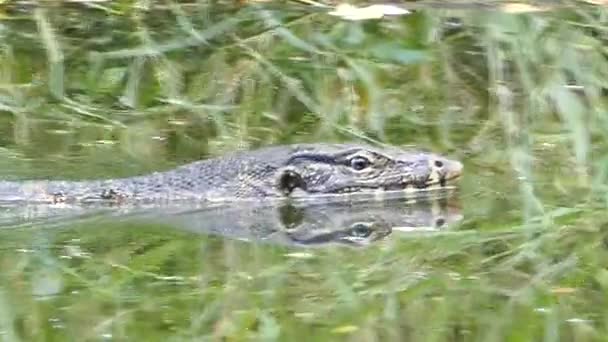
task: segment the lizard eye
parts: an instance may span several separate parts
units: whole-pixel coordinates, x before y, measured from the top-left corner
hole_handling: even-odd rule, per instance
[[[352,168],[358,171],[360,171],[370,166],[371,162],[366,158],[364,157],[358,156],[351,159],[350,164]]]
[[[369,237],[372,233],[372,229],[365,224],[361,223],[358,223],[353,226],[350,231],[350,234],[354,237],[364,238]]]
[[[434,163],[435,167],[440,168],[442,168],[444,164],[441,160],[435,160]]]

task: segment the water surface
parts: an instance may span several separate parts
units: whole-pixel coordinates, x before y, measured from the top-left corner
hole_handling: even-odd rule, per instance
[[[0,208],[0,333],[9,340],[136,340],[201,339],[337,340],[510,341],[604,340],[606,336],[606,180],[606,94],[608,75],[605,7],[588,3],[529,7],[497,2],[495,7],[473,5],[444,7],[422,2],[408,5],[412,14],[351,22],[305,2],[201,2],[193,3],[77,2],[38,7],[23,2],[7,5],[0,27],[0,170],[2,179],[91,179],[141,174],[236,150],[283,143],[361,141],[429,149],[463,161],[466,170],[457,194],[441,200],[302,207],[212,206],[87,210],[62,206],[4,206]]]

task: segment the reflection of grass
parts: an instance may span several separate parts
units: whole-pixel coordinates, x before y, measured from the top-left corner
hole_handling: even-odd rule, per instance
[[[284,339],[305,336],[320,340],[342,336],[372,336],[395,339],[445,339],[458,338],[483,340],[513,336],[526,340],[550,333],[567,340],[571,335],[602,336],[604,327],[591,321],[603,316],[603,305],[590,305],[604,296],[602,231],[588,225],[598,221],[596,217],[580,218],[572,217],[560,220],[581,228],[555,230],[532,225],[500,231],[461,231],[414,239],[388,240],[366,249],[339,248],[298,250],[177,233],[168,228],[123,224],[87,223],[51,231],[22,230],[2,233],[1,261],[8,271],[2,274],[3,302],[13,333],[24,338],[72,336],[95,338],[103,336],[160,340],[166,336],[195,337],[227,336],[234,339],[280,335]]]
[[[489,11],[423,10],[403,19],[346,23],[303,6],[257,3],[253,6],[180,4],[145,9],[126,2],[98,3],[97,9],[41,8],[4,22],[0,43],[0,152],[0,163],[3,176],[91,177],[133,174],[235,149],[284,142],[350,140],[375,140],[401,145],[414,144],[449,151],[466,160],[467,177],[462,181],[468,219],[462,230],[439,237],[392,241],[362,251],[346,249],[315,250],[313,259],[289,257],[287,249],[171,233],[160,227],[99,226],[46,233],[5,231],[2,238],[1,330],[27,340],[74,336],[155,339],[174,334],[181,336],[273,337],[327,339],[350,335],[361,339],[480,340],[590,340],[606,336],[604,300],[606,288],[603,206],[606,198],[606,93],[608,78],[605,41],[606,9],[580,6],[548,12],[515,15]],[[44,299],[32,295],[59,285],[59,293]],[[446,31],[446,19],[458,19],[464,26]],[[65,256],[72,245],[89,254]]]

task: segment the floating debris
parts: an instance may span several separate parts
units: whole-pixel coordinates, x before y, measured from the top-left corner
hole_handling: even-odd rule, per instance
[[[350,4],[341,4],[336,6],[334,10],[329,12],[330,15],[337,16],[347,20],[357,21],[359,20],[380,19],[386,16],[406,15],[412,13],[408,10],[394,5],[387,5],[377,4],[364,7],[357,7]]]

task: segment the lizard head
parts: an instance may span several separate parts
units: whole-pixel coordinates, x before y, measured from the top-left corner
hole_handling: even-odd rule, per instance
[[[462,175],[463,167],[461,163],[434,153],[418,151],[408,151],[395,148],[378,148],[362,145],[327,145],[306,145],[293,147],[289,156],[282,166],[278,170],[276,186],[282,194],[289,195],[296,191],[302,191],[309,194],[337,194],[396,191],[423,189],[434,187],[444,187]]]

